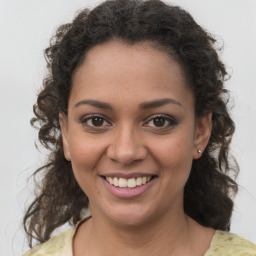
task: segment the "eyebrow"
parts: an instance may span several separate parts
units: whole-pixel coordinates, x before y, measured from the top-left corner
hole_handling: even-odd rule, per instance
[[[167,104],[174,104],[182,107],[182,104],[179,102],[173,99],[167,98],[163,98],[165,99],[159,99],[139,104],[139,108],[145,110],[152,108],[155,108],[163,106]],[[78,106],[86,104],[87,105],[91,105],[91,106],[103,109],[109,110],[113,110],[113,108],[109,103],[103,102],[96,100],[84,99],[86,100],[82,100],[76,103],[73,108],[77,108]]]
[[[145,110],[147,109],[159,107],[163,106],[167,104],[174,104],[182,107],[182,104],[179,102],[173,99],[167,98],[163,98],[165,99],[159,99],[143,103],[142,102],[139,106],[140,108]]]
[[[83,100],[76,103],[73,108],[75,108],[81,105],[84,105],[85,104],[93,106],[98,108],[110,110],[113,110],[113,108],[110,104],[103,102],[95,100],[91,100],[87,99],[85,100]]]

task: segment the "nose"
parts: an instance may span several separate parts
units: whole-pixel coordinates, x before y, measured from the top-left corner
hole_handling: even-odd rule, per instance
[[[117,128],[113,135],[113,137],[111,137],[111,141],[109,146],[107,150],[107,156],[113,161],[117,162],[122,165],[126,165],[125,166],[133,164],[135,162],[140,161],[145,159],[147,155],[147,150],[140,135],[131,127],[129,126],[123,126],[118,128]]]

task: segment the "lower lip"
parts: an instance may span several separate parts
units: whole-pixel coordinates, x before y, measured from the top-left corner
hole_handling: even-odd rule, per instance
[[[156,178],[155,178],[151,180],[147,183],[143,185],[137,187],[131,188],[122,188],[112,185],[103,178],[102,177],[105,186],[107,189],[109,191],[114,195],[117,197],[122,198],[131,198],[139,196],[146,192],[146,191],[150,189],[150,188],[153,184],[155,182]]]

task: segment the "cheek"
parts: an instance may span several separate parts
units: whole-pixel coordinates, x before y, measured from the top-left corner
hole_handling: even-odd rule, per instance
[[[171,136],[169,139],[165,139],[160,143],[156,143],[153,145],[158,145],[154,149],[155,155],[159,163],[164,170],[168,171],[170,175],[175,175],[177,172],[180,176],[183,172],[187,176],[189,173],[191,168],[193,157],[193,142],[190,136],[187,136],[183,134],[179,135],[176,134],[175,136]]]
[[[93,139],[93,140],[88,138],[84,139],[80,136],[76,136],[70,140],[70,151],[72,168],[77,181],[82,189],[89,198],[90,196],[90,191],[96,188],[95,183],[95,178],[97,175],[97,166],[100,161],[104,151],[104,145],[97,143],[97,140]]]
[[[97,157],[97,154],[94,153],[98,150],[94,147],[92,148],[93,145],[91,145],[88,143],[80,144],[82,143],[74,143],[74,145],[71,145],[70,150],[71,160],[73,167],[74,165],[74,170],[75,172],[80,171],[86,172],[87,171],[92,170],[95,162],[95,158]]]
[[[95,167],[96,163],[100,160],[98,159],[102,156],[105,146],[104,148],[104,143],[105,142],[100,139],[95,138],[95,136],[85,136],[85,134],[77,129],[76,130],[76,131],[72,133],[74,135],[69,138],[70,151],[71,161],[73,165],[79,169],[79,171],[90,171],[92,172]]]

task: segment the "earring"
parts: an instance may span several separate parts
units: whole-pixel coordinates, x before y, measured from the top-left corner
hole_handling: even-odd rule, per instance
[[[202,151],[200,149],[196,151],[199,152],[197,153],[202,154]]]

